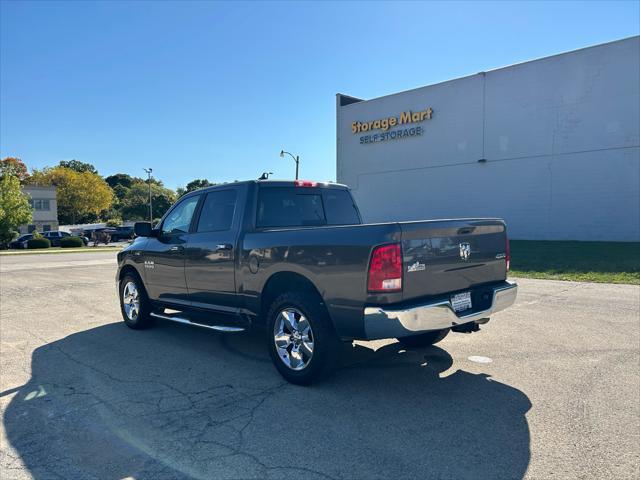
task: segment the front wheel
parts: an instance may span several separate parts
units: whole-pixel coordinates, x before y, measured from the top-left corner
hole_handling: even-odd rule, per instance
[[[153,322],[153,318],[150,316],[151,308],[150,302],[147,296],[142,283],[136,275],[126,274],[120,282],[119,287],[119,292],[121,312],[124,321],[127,326],[133,329],[141,329],[149,327]]]
[[[413,348],[419,348],[433,345],[439,342],[445,338],[448,334],[450,329],[445,329],[432,331],[417,335],[398,338],[397,340],[406,347]]]
[[[269,353],[279,373],[289,382],[300,385],[307,385],[328,375],[335,367],[339,359],[340,343],[329,318],[319,299],[315,295],[299,292],[290,292],[281,295],[273,302],[267,315],[267,336]]]

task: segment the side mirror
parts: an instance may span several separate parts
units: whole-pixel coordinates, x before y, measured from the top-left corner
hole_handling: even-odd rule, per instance
[[[151,237],[152,235],[152,226],[150,222],[136,222],[134,225],[134,234],[139,237]]]

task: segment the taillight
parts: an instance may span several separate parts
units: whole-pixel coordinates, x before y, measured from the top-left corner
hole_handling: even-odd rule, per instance
[[[396,292],[402,290],[402,256],[401,247],[399,243],[384,245],[374,248],[371,257],[368,275],[368,292]]]
[[[305,180],[295,180],[294,185],[298,187],[316,187],[318,183],[313,181]]]
[[[509,271],[510,267],[510,246],[509,239],[505,230],[505,239],[506,243],[505,248],[506,270]]]

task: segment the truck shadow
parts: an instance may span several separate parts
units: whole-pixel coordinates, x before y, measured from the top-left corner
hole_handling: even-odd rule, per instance
[[[149,331],[130,331],[119,322],[80,332],[38,348],[32,355],[32,378],[24,386],[2,392],[0,396],[12,396],[3,416],[7,439],[17,456],[7,452],[4,463],[5,472],[25,467],[34,478],[114,479],[241,478],[280,478],[300,475],[306,478],[484,478],[516,479],[524,477],[530,458],[529,430],[525,415],[531,405],[525,393],[483,375],[454,369],[452,357],[440,347],[405,352],[396,342],[374,351],[369,344],[344,347],[344,365],[330,380],[306,389],[285,383],[271,365],[260,334],[227,335],[161,323]]]

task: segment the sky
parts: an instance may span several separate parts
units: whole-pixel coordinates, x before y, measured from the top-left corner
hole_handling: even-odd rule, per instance
[[[367,99],[638,34],[640,29],[640,2],[352,2],[182,2],[160,1],[46,2],[0,0],[0,156],[20,156],[30,169],[54,165],[69,158],[91,163],[105,176],[120,172],[144,177],[143,167],[153,167],[154,176],[173,189],[199,177],[218,182],[257,178],[264,171],[274,172],[273,178],[293,178],[296,166],[291,158],[279,158],[281,148],[300,156],[300,178],[335,181],[336,92]]]

